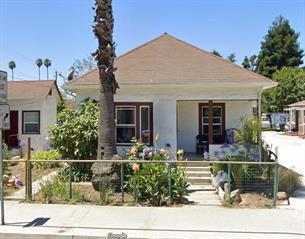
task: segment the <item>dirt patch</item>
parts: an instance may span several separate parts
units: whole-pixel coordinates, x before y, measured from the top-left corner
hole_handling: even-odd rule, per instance
[[[242,200],[240,204],[234,206],[234,207],[247,208],[265,208],[272,207],[273,205],[273,199],[268,197],[263,194],[255,193],[243,193],[245,194],[241,194],[241,196]]]

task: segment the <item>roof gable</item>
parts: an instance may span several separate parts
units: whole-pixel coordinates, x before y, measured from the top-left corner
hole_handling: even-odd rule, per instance
[[[26,80],[22,81],[8,81],[8,99],[43,99],[47,98],[51,90],[55,87],[57,94],[58,92],[59,98],[61,98],[61,94],[59,90],[55,80],[35,80],[33,81],[29,80]]]
[[[164,34],[126,53],[115,59],[115,65],[118,69],[115,74],[119,85],[155,84],[183,84],[206,83],[248,83],[266,84],[274,85],[273,81],[221,58],[178,39],[168,34]],[[82,76],[73,80],[66,85],[68,86],[87,84],[98,84],[98,70],[96,69]]]

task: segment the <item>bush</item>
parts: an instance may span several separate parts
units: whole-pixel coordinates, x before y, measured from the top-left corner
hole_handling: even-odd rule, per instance
[[[91,180],[92,176],[92,171],[91,169],[92,163],[74,163],[76,164],[72,164],[72,170],[71,174],[72,176],[71,181],[74,182],[87,182]],[[70,167],[69,165],[65,165],[58,173],[60,176],[68,179],[69,177],[69,173]]]
[[[287,193],[290,197],[292,195],[295,190],[301,186],[301,182],[300,177],[295,171],[287,169],[281,169],[279,175],[279,191],[283,191]]]
[[[169,188],[169,168],[171,165],[165,161],[171,158],[167,150],[149,147],[137,141],[127,156],[130,160],[145,159],[156,161],[155,163],[142,163],[140,164],[134,163],[132,167],[133,170],[128,177],[127,189],[131,191],[136,202],[147,202],[154,206],[161,206],[169,202],[169,197],[170,193]],[[180,168],[173,168],[171,171],[171,193],[173,201],[182,201],[187,194],[188,184],[186,180],[186,176],[184,170]]]
[[[55,150],[51,150],[49,151],[37,151],[32,154],[31,159],[34,160],[56,160],[61,159],[61,155]],[[53,163],[55,162],[33,162],[32,164],[34,169],[42,169],[55,168],[60,167],[60,163],[59,162]]]
[[[89,160],[96,159],[96,155],[98,138],[99,114],[99,105],[93,100],[89,99],[89,100],[84,101],[76,111],[73,111],[69,109],[65,109],[58,113],[58,124],[50,127],[49,131],[51,140],[51,146],[55,149],[61,154],[64,159],[87,159]]]
[[[43,182],[44,183],[40,183],[40,189],[38,193],[38,198],[39,196],[41,200],[46,203],[59,202],[67,202],[71,201],[76,202],[80,200],[81,198],[79,190],[76,189],[78,188],[72,187],[72,199],[69,198],[69,183],[61,177],[57,176],[56,176],[51,179]]]

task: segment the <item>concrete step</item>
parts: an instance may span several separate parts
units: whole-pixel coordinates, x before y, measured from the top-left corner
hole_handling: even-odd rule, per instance
[[[193,167],[206,167],[210,166],[210,164],[205,162],[197,161],[188,162],[190,161],[184,161],[186,162],[182,162],[178,163],[178,166]]]
[[[191,171],[195,171],[206,172],[210,172],[210,167],[199,167],[193,166],[195,167],[184,167],[186,172]]]
[[[188,182],[194,185],[209,184],[211,183],[211,177],[187,177],[187,182]]]
[[[189,177],[211,177],[211,173],[208,171],[192,171],[188,170],[187,172],[186,170],[186,175]]]

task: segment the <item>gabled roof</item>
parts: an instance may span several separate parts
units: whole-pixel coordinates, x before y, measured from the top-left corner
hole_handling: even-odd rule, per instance
[[[119,85],[158,84],[185,84],[208,83],[256,83],[263,86],[271,87],[276,85],[276,83],[267,78],[245,69],[222,58],[205,51],[165,33],[158,37],[126,53],[115,59],[115,65],[118,69],[115,73]],[[66,87],[72,89],[82,85],[94,85],[99,84],[98,70],[95,69],[67,83]]]
[[[291,107],[305,107],[305,100],[300,101],[289,105],[287,106]]]
[[[22,81],[8,81],[8,99],[43,99],[47,98],[49,94],[53,87],[54,85],[58,93],[60,98],[61,98],[61,94],[58,88],[57,84],[55,80],[24,80]]]

